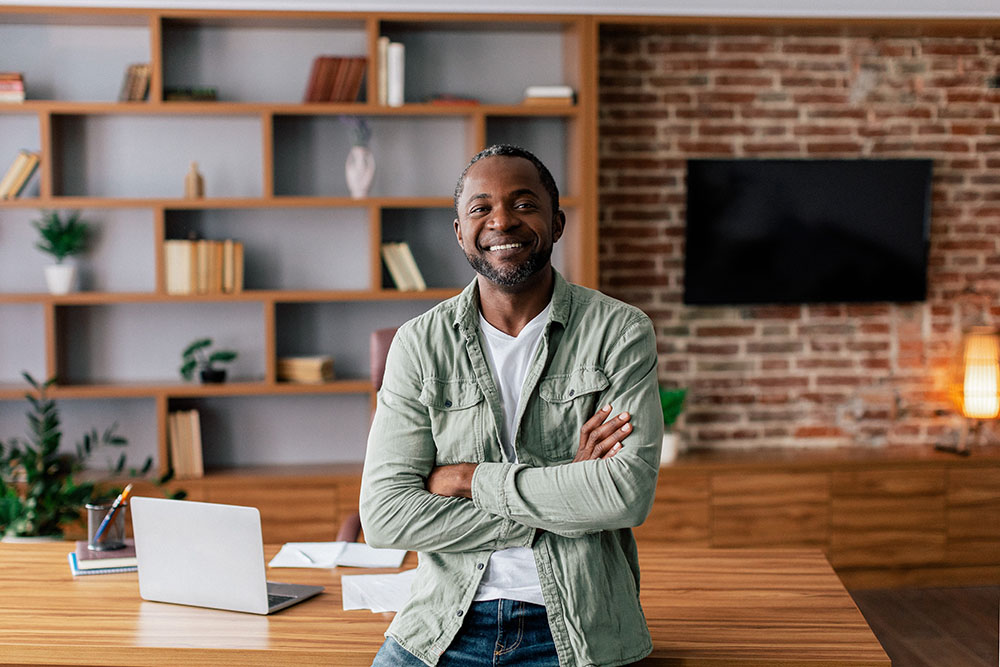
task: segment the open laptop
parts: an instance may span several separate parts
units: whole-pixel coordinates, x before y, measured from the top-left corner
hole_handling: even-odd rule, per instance
[[[141,598],[146,600],[215,608],[267,615],[319,594],[324,587],[267,582],[259,510],[250,507],[133,496],[130,501]]]

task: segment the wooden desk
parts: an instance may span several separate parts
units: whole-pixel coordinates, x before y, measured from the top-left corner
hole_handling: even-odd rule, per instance
[[[71,577],[66,559],[70,542],[34,545],[0,544],[0,662],[5,664],[88,665],[369,665],[392,615],[342,610],[340,575],[351,570],[269,569],[271,580],[326,585],[323,595],[268,617],[141,601],[135,573]],[[641,550],[642,600],[654,639],[655,652],[640,665],[730,665],[889,666],[889,659],[820,551],[693,550],[647,547]],[[278,547],[266,548],[269,558]]]

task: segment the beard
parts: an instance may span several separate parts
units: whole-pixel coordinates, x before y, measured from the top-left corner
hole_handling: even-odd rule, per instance
[[[552,248],[550,247],[544,250],[533,252],[522,262],[517,265],[500,268],[493,265],[482,255],[473,255],[466,252],[466,258],[474,270],[498,286],[513,288],[521,285],[547,265],[551,257]]]

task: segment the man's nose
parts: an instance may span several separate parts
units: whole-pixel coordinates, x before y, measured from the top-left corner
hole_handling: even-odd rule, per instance
[[[516,226],[519,222],[518,218],[513,210],[505,206],[497,206],[492,210],[489,224],[492,229],[506,229]]]

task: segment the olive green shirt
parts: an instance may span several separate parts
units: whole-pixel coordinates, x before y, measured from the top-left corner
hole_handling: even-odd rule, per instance
[[[419,566],[409,601],[396,616],[386,633],[428,665],[435,665],[461,627],[492,551],[515,546],[532,547],[552,635],[562,666],[624,665],[648,655],[653,647],[639,600],[639,574],[636,547],[630,528],[644,521],[653,503],[663,428],[657,388],[657,361],[652,323],[641,311],[595,291],[568,283],[556,272],[550,314],[541,343],[525,380],[513,441],[520,463],[507,462],[501,448],[502,407],[479,334],[479,296],[476,280],[460,294],[401,326],[392,344],[370,434],[362,483],[360,509],[366,541],[373,546],[418,550]],[[629,410],[634,429],[613,458],[573,463],[583,423],[610,402],[613,415]],[[476,462],[471,499],[436,496],[426,491],[425,480],[436,465]]]

